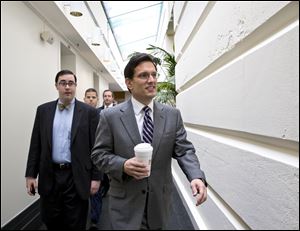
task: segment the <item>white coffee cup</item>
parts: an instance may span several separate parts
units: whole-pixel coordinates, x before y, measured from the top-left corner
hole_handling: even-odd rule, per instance
[[[151,165],[152,157],[153,147],[148,143],[141,143],[137,145],[134,148],[135,155],[137,160],[146,164],[147,166],[148,164],[149,171],[149,175],[147,176],[150,176]]]

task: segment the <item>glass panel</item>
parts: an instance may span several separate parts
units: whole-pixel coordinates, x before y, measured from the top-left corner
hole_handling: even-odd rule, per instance
[[[160,6],[156,6],[147,8],[117,17],[111,18],[111,24],[114,29],[114,33],[119,45],[125,44],[131,41],[134,41],[153,36],[157,35],[157,29],[160,17]]]
[[[135,41],[135,42],[124,45],[119,47],[121,51],[123,58],[123,60],[125,60],[129,57],[127,56],[131,54],[134,52],[146,52],[146,48],[149,47],[149,44],[153,44],[155,42],[156,36],[152,36],[154,37],[147,38],[139,41]]]
[[[161,1],[103,1],[105,8],[109,18],[110,18],[126,13],[134,11],[138,9],[144,8],[149,6],[154,5],[161,3]]]
[[[103,5],[109,18],[109,22],[113,32],[120,51],[123,58],[125,60],[129,54],[138,51],[143,53],[150,44],[154,44],[156,40],[161,14],[162,2],[152,1],[126,2],[104,1]]]

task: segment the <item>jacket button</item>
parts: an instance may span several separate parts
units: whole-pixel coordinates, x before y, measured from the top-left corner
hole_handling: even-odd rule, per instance
[[[146,192],[146,190],[142,190],[142,193],[145,194]]]

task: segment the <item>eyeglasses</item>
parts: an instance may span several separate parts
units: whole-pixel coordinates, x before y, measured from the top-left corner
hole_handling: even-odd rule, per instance
[[[161,75],[157,72],[147,73],[149,72],[143,72],[139,74],[138,73],[137,77],[143,80],[148,80],[150,77],[151,74],[152,78],[156,80],[158,77],[159,79],[159,75]]]
[[[68,85],[70,87],[76,86],[78,84],[72,81],[67,82],[65,81],[61,81],[60,80],[59,85],[65,87]]]

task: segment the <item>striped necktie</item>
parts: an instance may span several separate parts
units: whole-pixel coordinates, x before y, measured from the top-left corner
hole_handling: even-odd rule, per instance
[[[143,142],[152,144],[153,132],[154,127],[153,122],[150,116],[150,108],[147,106],[146,105],[143,109],[145,114],[144,113],[144,118],[143,127],[142,136]]]

